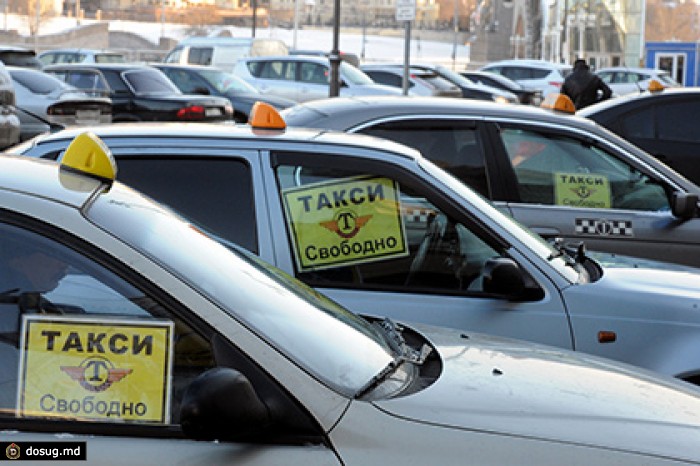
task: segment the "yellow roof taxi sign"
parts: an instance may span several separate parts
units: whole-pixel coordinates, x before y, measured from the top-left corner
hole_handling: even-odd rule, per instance
[[[20,373],[18,385],[17,417],[48,417],[123,422],[154,423],[161,424],[170,422],[170,389],[173,331],[173,323],[169,321],[155,321],[98,319],[26,314],[23,318],[20,354]]]
[[[405,228],[401,217],[400,194],[398,184],[391,179],[373,176],[347,178],[286,189],[283,194],[286,217],[292,234],[295,258],[299,271],[305,271],[349,265],[408,255]]]
[[[116,163],[109,149],[100,138],[93,133],[89,132],[85,132],[80,134],[74,138],[67,148],[61,162],[62,168],[70,171],[79,172],[107,182],[111,182],[116,178],[117,168]]]

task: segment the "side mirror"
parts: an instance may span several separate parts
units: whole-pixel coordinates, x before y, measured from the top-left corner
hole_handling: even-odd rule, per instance
[[[516,263],[510,258],[499,257],[490,259],[484,264],[483,273],[483,290],[488,293],[504,296],[509,299],[516,299],[524,295],[526,287],[525,280],[522,272]]]
[[[242,373],[230,368],[218,367],[209,370],[198,376],[189,386],[184,394],[180,414],[180,419],[183,432],[189,437],[198,440],[229,440],[238,439],[261,432],[271,424],[271,416],[267,407],[259,398],[249,380]]]
[[[679,191],[677,191],[672,194],[671,201],[671,211],[674,216],[681,219],[689,219],[694,217],[697,213],[699,196],[696,194]]]

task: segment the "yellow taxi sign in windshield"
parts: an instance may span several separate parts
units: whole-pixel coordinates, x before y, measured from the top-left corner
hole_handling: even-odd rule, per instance
[[[88,132],[77,135],[67,148],[61,162],[61,167],[72,171],[82,173],[101,180],[109,182],[113,181],[116,177],[117,168],[116,163],[108,147],[94,133]]]
[[[286,129],[286,123],[277,110],[272,106],[266,103],[259,101],[257,101],[253,106],[249,116],[249,124],[256,129]]]
[[[543,101],[540,106],[544,108],[564,113],[574,114],[576,110],[573,102],[567,95],[559,93],[554,92],[547,95]]]
[[[651,79],[649,83],[648,88],[649,92],[653,93],[662,91],[665,87],[665,86],[655,79]]]

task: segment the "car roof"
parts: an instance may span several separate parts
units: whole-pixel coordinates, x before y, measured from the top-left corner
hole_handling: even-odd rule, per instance
[[[641,73],[668,73],[668,71],[661,69],[655,68],[633,67],[624,67],[620,66],[618,67],[606,67],[596,70],[596,72],[609,71],[627,71]]]
[[[484,100],[434,97],[377,96],[359,97],[341,97],[315,100],[303,103],[282,112],[283,116],[304,109],[316,112],[319,117],[332,117],[331,127],[339,128],[347,123],[342,120],[345,116],[351,121],[358,121],[387,116],[422,114],[431,113],[440,114],[463,115],[471,114],[483,117],[493,116],[500,117],[524,118],[536,121],[550,121],[571,125],[575,125],[581,128],[592,130],[597,124],[587,119],[573,115],[565,115],[537,107],[526,105],[501,104]]]
[[[62,173],[57,162],[49,160],[7,155],[3,154],[0,158],[0,190],[26,193],[47,199],[60,199],[62,203],[76,207],[84,205],[91,197],[94,191],[104,184],[96,179],[74,173]],[[31,172],[31,176],[26,175]]]
[[[253,128],[248,125],[236,125],[225,123],[135,122],[137,123],[115,123],[108,125],[71,127],[53,133],[43,134],[33,139],[30,143],[39,144],[62,140],[71,140],[81,133],[91,132],[103,139],[116,141],[121,138],[133,137],[154,138],[166,138],[170,140],[195,139],[202,138],[207,139],[236,140],[255,149],[263,149],[267,146],[283,147],[285,143],[312,143],[316,145],[343,146],[367,149],[373,151],[380,150],[386,153],[393,153],[400,157],[414,160],[424,158],[419,152],[406,146],[383,139],[379,140],[372,136],[345,133],[319,129],[288,128],[283,130],[265,130]]]
[[[667,87],[660,91],[653,92],[647,91],[636,93],[627,94],[597,103],[577,111],[576,114],[586,117],[596,113],[605,109],[616,107],[644,100],[672,98],[679,98],[690,96],[700,96],[700,87]]]

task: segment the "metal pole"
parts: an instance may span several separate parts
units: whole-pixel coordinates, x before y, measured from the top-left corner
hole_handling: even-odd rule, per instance
[[[165,0],[161,0],[161,19],[160,17],[161,23],[161,38],[165,38]]]
[[[453,64],[453,69],[457,68],[456,67],[456,63],[458,32],[458,0],[454,0],[453,28],[454,29],[453,44],[452,56]]]
[[[257,12],[257,0],[252,0],[252,37],[255,38],[256,32]]]
[[[294,0],[294,15],[293,36],[293,49],[297,49],[297,32],[298,28],[299,4],[299,0]]]
[[[410,49],[411,27],[411,21],[405,21],[405,37],[404,58],[404,62],[403,79],[402,84],[403,96],[408,95],[408,81],[409,77],[410,57]]]
[[[339,39],[340,17],[340,0],[334,0],[333,19],[333,46],[329,58],[331,71],[329,91],[329,97],[337,97],[339,94],[340,85],[339,70],[340,62]]]

